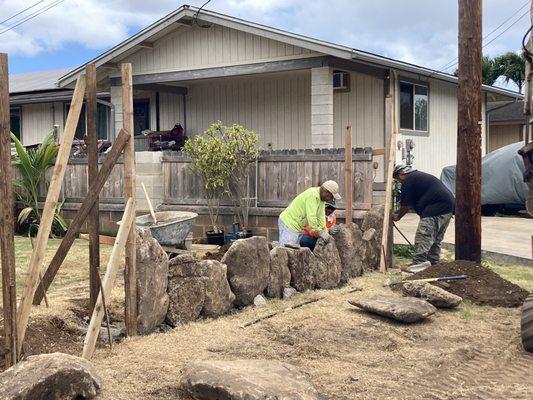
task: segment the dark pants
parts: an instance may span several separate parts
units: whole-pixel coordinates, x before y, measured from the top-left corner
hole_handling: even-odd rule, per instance
[[[306,247],[312,250],[314,250],[317,240],[317,238],[304,234],[300,239],[300,246],[302,247]]]

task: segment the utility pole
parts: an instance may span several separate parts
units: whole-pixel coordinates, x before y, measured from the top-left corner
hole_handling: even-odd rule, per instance
[[[456,186],[455,256],[456,260],[469,260],[477,262],[481,261],[481,118],[482,44],[482,0],[459,0],[459,30],[458,53],[459,58],[458,73],[458,120]]]

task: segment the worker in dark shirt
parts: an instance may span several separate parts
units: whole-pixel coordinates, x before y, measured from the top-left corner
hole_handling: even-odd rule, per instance
[[[409,208],[413,208],[420,218],[415,237],[415,255],[413,259],[413,264],[419,264],[427,260],[434,264],[439,262],[442,241],[454,210],[455,200],[453,195],[438,178],[423,172],[415,170],[403,163],[394,167],[393,178],[401,182],[401,192],[400,209],[393,214],[392,219],[397,222],[408,212]]]

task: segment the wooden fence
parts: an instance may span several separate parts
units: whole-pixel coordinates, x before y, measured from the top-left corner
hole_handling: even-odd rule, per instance
[[[88,165],[86,159],[76,159],[74,158],[69,160],[65,173],[60,196],[60,201],[75,203],[81,203],[87,195],[88,187]],[[123,162],[121,159],[114,167],[100,194],[100,203],[125,203],[124,198],[123,184],[124,174]],[[39,188],[39,199],[44,201],[46,197],[46,188],[45,184],[41,184]],[[16,168],[14,170],[14,179],[20,179],[20,174]],[[52,169],[47,170],[47,180],[51,179]]]
[[[252,165],[248,182],[248,193],[252,206],[278,208],[286,207],[295,196],[307,188],[320,185],[324,181],[331,179],[339,183],[341,194],[344,194],[344,149],[325,149],[320,150],[298,150],[266,151],[262,152],[256,163]],[[173,205],[205,205],[206,203],[199,179],[189,168],[190,159],[179,152],[163,156],[162,165],[163,203]],[[353,209],[366,210],[372,206],[372,188],[374,173],[372,166],[372,149],[355,148],[353,152]],[[88,188],[87,159],[71,159],[68,164],[62,188],[61,199],[68,203],[79,203],[86,197]],[[124,176],[122,160],[114,168],[101,193],[100,203],[124,204],[123,182]],[[40,190],[40,195],[44,200],[46,193],[44,185]],[[222,205],[231,205],[230,199],[223,199]],[[344,201],[339,201],[339,207],[344,209]],[[15,168],[15,178],[19,177]]]
[[[330,179],[339,182],[341,194],[344,193],[344,149],[325,149],[320,150],[296,150],[268,151],[262,152],[255,165],[252,166],[248,182],[248,197],[253,199],[252,204],[257,200],[257,207],[286,207],[297,194],[312,186],[318,186],[323,182]],[[164,203],[179,205],[206,205],[204,195],[198,179],[188,166],[191,162],[185,155],[164,155],[163,161]],[[353,152],[353,208],[362,210],[369,209],[372,204],[372,188],[374,173],[372,165],[372,149],[355,148]],[[344,208],[344,202],[339,201],[340,208]],[[230,204],[230,200],[224,200],[222,204]]]

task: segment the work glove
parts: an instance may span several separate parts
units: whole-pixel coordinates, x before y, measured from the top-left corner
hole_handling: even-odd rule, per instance
[[[319,237],[324,240],[325,244],[327,244],[331,241],[332,237],[330,235],[327,231],[322,231],[319,233]]]
[[[337,225],[333,226],[333,227],[329,229],[329,233],[333,235],[337,234],[340,230],[340,227]]]

